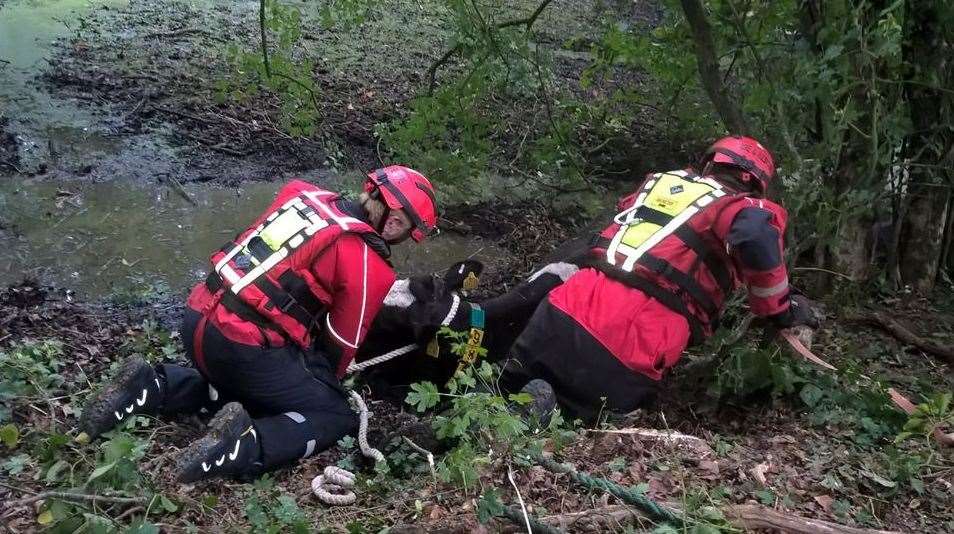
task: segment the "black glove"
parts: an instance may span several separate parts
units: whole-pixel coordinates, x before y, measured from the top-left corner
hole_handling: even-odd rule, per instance
[[[806,297],[802,295],[795,295],[790,297],[790,306],[786,311],[771,317],[776,327],[783,329],[791,328],[797,326],[806,326],[813,329],[819,328],[820,324],[810,300]]]

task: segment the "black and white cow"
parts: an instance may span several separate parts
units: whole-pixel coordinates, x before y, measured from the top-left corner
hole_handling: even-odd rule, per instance
[[[469,331],[474,301],[468,301],[461,293],[462,284],[470,272],[479,275],[483,268],[479,261],[469,260],[452,265],[441,281],[428,276],[397,280],[356,356],[356,361],[361,362],[414,342],[422,348],[362,371],[364,379],[378,395],[403,398],[409,384],[427,380],[439,385],[444,384],[455,372],[460,359],[441,341],[438,357],[431,356],[423,349],[444,325],[456,331]],[[489,359],[494,362],[505,358],[514,342],[526,325],[540,301],[554,288],[561,284],[577,270],[576,264],[557,262],[547,265],[508,293],[477,302],[484,312],[484,335],[482,346],[487,349]]]

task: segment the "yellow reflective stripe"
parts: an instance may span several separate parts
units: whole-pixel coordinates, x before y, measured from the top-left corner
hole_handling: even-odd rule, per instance
[[[789,286],[789,281],[787,277],[780,283],[770,287],[750,286],[750,292],[754,297],[765,298],[780,294],[786,291]]]

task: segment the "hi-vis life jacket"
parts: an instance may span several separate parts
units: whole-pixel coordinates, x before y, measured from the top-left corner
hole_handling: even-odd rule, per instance
[[[213,269],[205,283],[214,295],[221,290],[221,304],[240,317],[261,327],[276,329],[300,345],[308,345],[313,330],[325,314],[325,306],[308,285],[317,283],[309,270],[317,258],[343,232],[374,234],[374,230],[365,222],[345,214],[334,205],[339,194],[314,187],[288,199],[275,210],[260,218],[257,224],[247,229],[211,256]]]
[[[712,206],[725,204],[719,200],[740,195],[723,189],[722,185],[710,178],[702,177],[684,170],[652,174],[637,193],[632,204],[614,217],[614,223],[594,240],[595,254],[587,261],[587,265],[598,269],[608,276],[640,290],[686,318],[689,323],[692,343],[697,344],[704,340],[704,329],[699,317],[690,311],[683,297],[687,296],[705,316],[705,321],[712,325],[718,321],[719,307],[713,295],[716,288],[721,291],[720,300],[727,296],[734,285],[728,258],[724,251],[707,243],[694,223]],[[691,254],[689,270],[680,270],[671,263],[677,254]],[[701,281],[699,269],[706,269],[717,287],[705,287]],[[660,243],[674,235],[684,247],[659,247]],[[659,284],[646,273],[653,273],[678,289],[674,292]]]

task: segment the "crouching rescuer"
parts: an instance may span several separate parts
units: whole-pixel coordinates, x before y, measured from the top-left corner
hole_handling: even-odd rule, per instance
[[[528,325],[514,345],[502,381],[509,390],[517,390],[533,378],[548,381],[562,406],[578,417],[593,418],[602,410],[629,412],[654,398],[664,372],[676,364],[687,346],[699,344],[712,334],[728,296],[739,286],[747,286],[750,312],[770,319],[779,329],[802,325],[817,327],[816,319],[803,297],[791,297],[783,254],[783,238],[787,215],[782,207],[762,197],[776,171],[771,153],[753,138],[728,136],[711,145],[701,163],[702,174],[687,169],[648,175],[636,191],[619,202],[614,220],[593,240],[589,255],[578,272],[548,294],[536,309]]]
[[[357,422],[340,381],[396,277],[388,259],[391,246],[411,238],[420,243],[436,226],[437,210],[432,185],[422,174],[403,166],[392,166],[369,173],[359,203],[348,202],[337,194],[298,180],[283,186],[273,203],[253,224],[211,256],[212,272],[189,295],[182,331],[186,351],[196,368],[165,364],[153,366],[138,358],[127,360],[114,380],[93,398],[83,412],[80,429],[95,438],[135,414],[164,415],[215,412],[207,434],[180,453],[178,479],[188,483],[216,477],[250,478],[326,449],[356,428]]]

